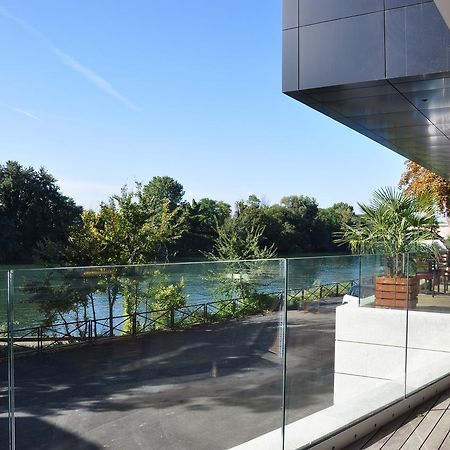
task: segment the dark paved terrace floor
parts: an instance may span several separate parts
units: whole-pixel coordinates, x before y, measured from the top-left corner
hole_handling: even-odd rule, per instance
[[[382,427],[377,431],[367,436],[351,446],[347,447],[347,450],[360,450],[364,449],[377,450],[383,449],[384,450],[446,450],[450,449],[450,390],[433,398],[392,422]]]
[[[182,331],[153,334],[16,358],[15,364],[16,386],[16,429],[18,450],[94,450],[106,448],[117,450],[173,450],[183,449],[202,450],[227,449],[280,427],[282,418],[282,361],[279,355],[279,315],[271,314],[246,320],[208,326],[195,327]],[[325,307],[319,312],[289,312],[288,344],[290,348],[288,363],[288,422],[293,421],[331,405],[333,397],[335,307]],[[5,442],[7,427],[6,368],[4,362],[0,367],[0,442]]]

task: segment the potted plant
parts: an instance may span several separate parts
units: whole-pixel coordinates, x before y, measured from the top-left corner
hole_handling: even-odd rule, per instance
[[[386,255],[385,275],[375,278],[375,304],[381,306],[403,308],[415,307],[417,303],[418,287],[418,278],[408,275],[414,272],[418,260],[431,257],[432,249],[425,241],[437,238],[435,212],[432,200],[428,196],[412,197],[403,192],[390,188],[384,188],[375,192],[369,205],[358,204],[363,213],[357,225],[344,225],[342,232],[338,233],[336,241],[341,244],[347,244],[354,253]]]

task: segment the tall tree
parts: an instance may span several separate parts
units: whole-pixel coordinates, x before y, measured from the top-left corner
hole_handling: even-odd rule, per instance
[[[142,201],[148,206],[154,208],[162,204],[164,200],[167,200],[168,205],[171,210],[181,205],[184,194],[184,188],[179,182],[168,176],[155,176],[149,183],[144,186],[141,191],[139,188],[139,194],[142,198]]]
[[[444,215],[450,224],[450,182],[444,178],[412,161],[405,161],[406,168],[400,179],[399,187],[408,194],[418,197],[425,195],[430,195],[433,199],[438,212]]]
[[[183,206],[185,213],[186,232],[176,245],[179,254],[185,256],[194,255],[198,256],[201,252],[211,252],[213,248],[214,242],[217,237],[217,227],[222,226],[226,219],[230,217],[231,213],[231,207],[227,203],[206,198],[203,198],[198,201],[192,200],[192,203],[187,203]]]
[[[184,231],[184,218],[180,211],[180,207],[171,210],[167,199],[162,199],[160,204],[155,208],[149,207],[142,186],[138,184],[135,191],[131,191],[124,187],[119,195],[112,196],[108,203],[101,204],[99,212],[87,211],[82,215],[83,223],[78,227],[74,228],[70,238],[69,254],[77,264],[126,264],[147,263],[159,260],[167,260],[168,254],[168,246],[176,242],[181,236]],[[87,254],[90,261],[83,261]]]
[[[66,241],[69,228],[80,220],[82,208],[76,205],[72,199],[61,194],[60,190],[56,183],[56,179],[43,168],[36,170],[31,167],[26,168],[14,161],[8,161],[4,166],[0,165],[0,230],[0,263],[27,263],[32,262],[34,253],[42,242],[47,241],[58,244]]]
[[[214,252],[207,254],[210,260],[239,260],[262,259],[269,259],[275,257],[277,251],[272,244],[269,248],[260,243],[264,231],[263,227],[253,225],[247,229],[239,229],[235,220],[229,218],[222,226],[217,229],[218,235],[214,247]]]
[[[338,246],[334,241],[334,235],[339,232],[347,225],[354,225],[358,222],[358,218],[356,215],[352,206],[346,203],[341,202],[335,204],[328,208],[319,208],[314,235],[315,248],[316,250],[326,252],[338,250]]]

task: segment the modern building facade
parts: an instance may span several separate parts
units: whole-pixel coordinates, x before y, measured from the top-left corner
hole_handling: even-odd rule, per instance
[[[450,0],[283,0],[283,92],[293,98],[450,180]],[[337,308],[335,330],[336,341],[334,360],[334,397],[332,406],[298,422],[295,433],[287,434],[288,448],[342,448],[351,441],[410,409],[414,403],[424,401],[431,395],[450,386],[450,350],[441,344],[448,339],[450,316],[447,309],[439,307],[433,299],[429,306],[412,311],[381,308]],[[310,438],[310,447],[299,445],[298,437],[303,429],[314,430],[314,416],[317,420],[317,428],[324,437],[324,424],[337,424],[343,416],[345,423],[325,431],[336,440]],[[420,448],[448,448],[429,445]]]
[[[284,0],[283,17],[283,92],[406,157],[445,177],[450,177],[450,30],[450,1],[441,0]]]

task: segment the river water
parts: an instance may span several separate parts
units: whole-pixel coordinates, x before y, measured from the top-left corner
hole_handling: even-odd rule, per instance
[[[158,277],[171,284],[183,280],[184,287],[183,291],[190,305],[206,303],[217,300],[218,279],[242,277],[251,277],[260,292],[283,292],[285,285],[286,263],[288,270],[288,288],[298,290],[321,284],[328,284],[359,279],[360,275],[369,277],[383,270],[378,257],[338,256],[335,257],[322,257],[294,258],[286,260],[270,260],[263,263],[259,262],[246,263],[244,269],[235,263],[187,263],[141,266],[129,266],[124,269],[123,276],[138,280],[141,287]],[[46,289],[50,286],[60,288],[69,283],[81,292],[86,286],[80,281],[80,273],[85,277],[87,273],[92,279],[98,278],[97,269],[62,269],[58,270],[42,269],[15,269],[13,287],[10,291],[14,307],[14,321],[16,329],[39,325],[42,320],[42,315],[35,299],[37,293],[42,292],[45,300]],[[5,329],[7,317],[7,271],[0,271],[0,327]],[[106,293],[100,289],[94,296],[97,318],[108,317],[109,313]],[[114,308],[114,316],[122,315],[124,310],[122,298],[120,294]]]

